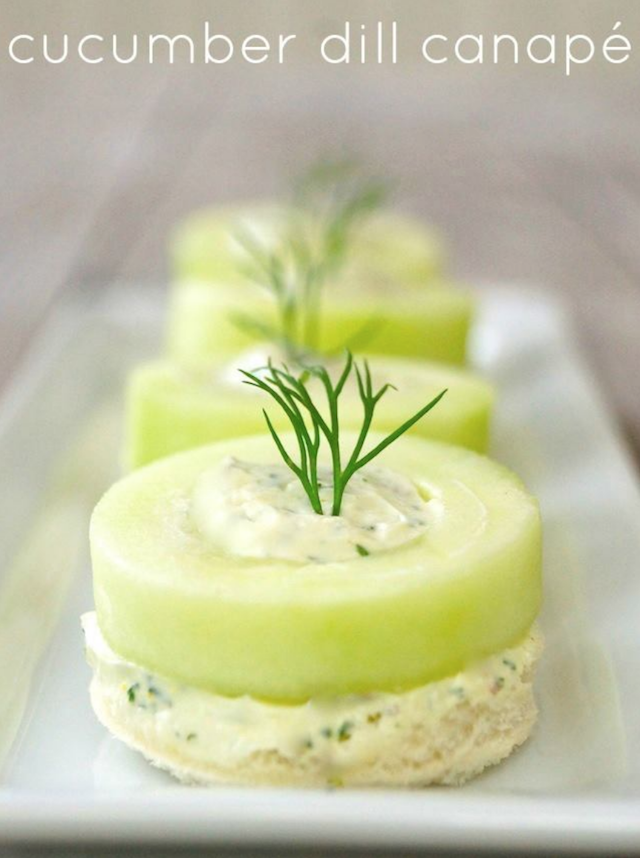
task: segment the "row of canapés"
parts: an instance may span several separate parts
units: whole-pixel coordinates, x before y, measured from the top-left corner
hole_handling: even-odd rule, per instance
[[[537,716],[531,684],[542,641],[535,625],[541,598],[541,527],[537,504],[513,473],[485,457],[494,395],[490,385],[463,367],[473,310],[471,297],[444,281],[441,248],[428,227],[380,208],[380,189],[342,173],[330,193],[308,189],[294,205],[248,206],[196,214],[181,227],[172,246],[177,276],[171,295],[168,358],[137,368],[129,384],[127,458],[133,472],[109,490],[94,512],[91,529],[96,611],[84,617],[88,657],[94,670],[90,696],[99,720],[118,737],[184,781],[333,786],[459,784],[507,756],[529,736]]]
[[[475,304],[470,294],[445,280],[442,246],[432,230],[418,220],[388,212],[378,212],[362,223],[353,224],[341,262],[310,287],[320,294],[295,300],[294,331],[285,332],[284,311],[274,289],[272,263],[282,264],[283,289],[295,290],[300,266],[290,252],[292,221],[304,233],[304,214],[274,205],[257,204],[200,212],[190,217],[177,232],[172,246],[175,277],[170,299],[168,356],[138,367],[129,385],[127,462],[132,468],[177,451],[221,439],[265,431],[259,394],[243,385],[239,368],[251,370],[272,360],[291,359],[289,344],[301,349],[308,360],[320,359],[331,365],[346,347],[367,354],[375,375],[394,385],[398,392],[383,403],[376,414],[374,428],[387,431],[394,423],[396,414],[413,413],[427,397],[447,387],[448,395],[431,415],[414,425],[412,432],[486,452],[494,394],[488,382],[463,367]],[[361,418],[358,398],[347,391],[341,408],[344,427],[356,428]],[[283,424],[282,412],[273,417],[278,428]]]

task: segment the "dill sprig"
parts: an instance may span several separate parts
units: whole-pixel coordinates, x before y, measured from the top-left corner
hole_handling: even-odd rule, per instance
[[[297,357],[297,348],[300,311],[297,286],[305,272],[301,257],[295,248],[290,238],[279,246],[269,247],[264,246],[247,231],[238,231],[235,236],[236,240],[245,251],[247,262],[244,267],[245,275],[270,293],[276,304],[276,324],[272,325],[248,313],[236,312],[232,318],[239,327],[252,334],[266,339],[276,344],[290,357]]]
[[[335,383],[323,365],[306,366],[300,374],[293,374],[285,363],[279,369],[270,361],[264,372],[239,369],[244,378],[243,383],[257,388],[270,395],[286,414],[296,437],[298,448],[297,461],[287,450],[265,408],[263,412],[270,433],[284,462],[299,479],[309,499],[312,509],[318,514],[324,514],[320,493],[318,462],[322,438],[330,450],[333,492],[331,515],[339,516],[345,489],[355,473],[370,462],[408,430],[440,401],[447,391],[443,391],[366,453],[363,451],[377,405],[385,394],[395,386],[387,383],[375,391],[368,362],[364,360],[362,368],[354,359],[351,352],[347,352],[345,364]],[[344,461],[340,445],[340,427],[339,400],[353,369],[355,373],[358,391],[363,407],[363,421],[354,446],[348,458]],[[326,398],[325,415],[318,407],[307,386],[310,377],[316,377],[321,384]]]
[[[389,189],[387,182],[365,175],[355,161],[319,161],[294,184],[291,215],[284,224],[282,237],[272,246],[265,246],[246,231],[239,231],[234,235],[246,254],[245,274],[273,297],[276,305],[276,324],[271,325],[249,313],[235,312],[233,321],[246,332],[263,337],[279,346],[289,358],[299,362],[302,356],[317,352],[320,339],[322,290],[327,281],[338,274],[346,262],[355,230],[385,201]]]
[[[319,254],[316,263],[324,273],[333,271],[341,266],[347,254],[354,229],[384,204],[390,194],[390,183],[386,180],[370,175],[364,171],[356,159],[328,160],[324,159],[315,163],[294,182],[293,202],[294,208],[307,214],[315,224],[318,231],[317,241]]]
[[[300,210],[307,212],[316,226],[318,233],[315,257],[313,253],[306,254],[309,262],[308,276],[302,279],[304,284],[302,302],[305,309],[305,315],[302,344],[313,351],[317,349],[320,329],[322,285],[331,277],[335,277],[347,261],[349,248],[355,230],[382,205],[389,196],[390,186],[387,181],[366,174],[355,159],[321,160],[306,171],[294,186],[294,202]]]

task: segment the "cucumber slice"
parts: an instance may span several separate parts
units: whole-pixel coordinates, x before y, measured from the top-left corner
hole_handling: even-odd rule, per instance
[[[234,232],[244,231],[267,243],[276,242],[292,212],[287,207],[264,203],[254,202],[239,205],[207,209],[191,214],[176,230],[171,245],[174,272],[178,280],[193,280],[239,282],[245,280],[237,268],[242,258],[242,250],[234,239]],[[350,258],[350,269],[357,275],[377,279],[382,271],[391,280],[422,284],[442,274],[444,255],[440,238],[419,220],[408,216],[385,212],[372,217],[355,233]]]
[[[97,618],[106,640],[122,657],[183,683],[231,696],[245,694],[278,701],[295,701],[315,697],[407,689],[456,672],[473,661],[512,645],[523,637],[539,611],[541,595],[541,533],[537,504],[514,475],[498,464],[465,449],[406,436],[382,453],[376,463],[412,477],[436,512],[425,535],[400,548],[344,562],[320,565],[224,556],[199,533],[190,512],[194,487],[201,473],[230,455],[266,464],[277,459],[271,438],[262,436],[218,443],[171,457],[136,472],[115,485],[97,506],[90,526]],[[349,449],[355,440],[351,433],[344,440]]]
[[[412,219],[383,213],[365,224],[356,235],[348,260],[337,281],[325,285],[319,347],[327,352],[348,344],[366,328],[368,351],[426,358],[453,363],[463,363],[473,304],[468,294],[443,284],[441,279],[442,253],[430,230]],[[273,320],[274,306],[264,291],[248,280],[243,272],[244,252],[234,233],[248,232],[267,245],[277,244],[288,211],[284,208],[251,205],[195,214],[178,230],[172,247],[176,282],[172,291],[168,340],[170,353],[184,363],[241,352],[253,339],[232,321],[233,315],[250,307],[254,316],[268,322]]]
[[[189,370],[164,359],[139,366],[129,379],[128,391],[126,463],[134,468],[170,454],[219,440],[264,432],[266,427],[261,408],[267,407],[277,429],[288,428],[286,417],[277,409],[273,409],[263,394],[241,383],[241,377],[232,364],[226,373],[211,367]],[[396,428],[400,418],[409,417],[444,388],[448,388],[448,394],[437,407],[413,427],[413,433],[484,452],[488,445],[490,417],[495,395],[491,385],[469,372],[439,364],[376,356],[369,359],[375,378],[391,382],[399,389],[389,392],[381,401],[375,414],[373,428],[388,433]],[[354,382],[345,389],[341,403],[341,423],[344,428],[358,429],[362,419],[362,408]],[[260,362],[258,357],[245,369],[252,369]]]
[[[379,293],[371,293],[342,284],[343,291],[340,295],[325,294],[319,338],[320,351],[331,352],[362,341],[369,352],[434,360],[454,364],[463,364],[466,357],[466,343],[473,312],[473,302],[468,295],[460,291],[440,286],[431,286],[420,289],[397,289],[397,285]],[[220,359],[241,351],[255,343],[255,338],[237,326],[233,315],[251,308],[252,315],[267,323],[275,323],[274,304],[264,292],[252,284],[210,283],[202,281],[187,281],[173,285],[170,301],[168,343],[170,356],[185,364],[197,364],[206,359]]]

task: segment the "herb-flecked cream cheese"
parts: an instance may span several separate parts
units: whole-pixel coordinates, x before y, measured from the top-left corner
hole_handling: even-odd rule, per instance
[[[403,546],[421,537],[437,513],[439,501],[424,499],[412,481],[391,469],[370,465],[354,475],[346,487],[339,516],[330,515],[333,490],[330,468],[319,468],[321,502],[326,515],[314,513],[301,482],[284,463],[260,464],[227,457],[219,465],[204,472],[197,481],[192,495],[192,517],[201,534],[222,551],[231,555],[259,558],[275,558],[308,563],[327,563],[344,561]]]
[[[534,628],[520,643],[476,663],[454,675],[402,693],[372,693],[311,700],[297,705],[280,705],[245,696],[231,698],[184,685],[150,672],[116,654],[104,640],[93,612],[83,616],[87,656],[93,669],[92,698],[102,719],[116,735],[132,743],[154,761],[188,781],[215,782],[221,773],[233,773],[238,783],[275,779],[269,763],[275,759],[288,777],[314,783],[367,782],[372,778],[384,782],[386,768],[396,766],[400,778],[410,784],[416,776],[446,783],[458,783],[507,755],[529,733],[537,712],[532,694],[533,669],[542,648],[541,635]]]

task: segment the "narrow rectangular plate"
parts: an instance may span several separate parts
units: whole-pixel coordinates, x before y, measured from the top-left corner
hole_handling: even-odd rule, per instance
[[[60,310],[13,384],[0,411],[0,611],[0,840],[270,844],[279,843],[478,848],[584,850],[614,854],[640,846],[640,633],[638,629],[640,534],[640,494],[632,465],[605,406],[579,356],[573,333],[561,308],[545,294],[504,288],[484,290],[473,348],[474,362],[500,389],[492,455],[515,469],[540,499],[545,525],[545,604],[541,620],[547,643],[537,687],[541,718],[533,738],[510,759],[463,788],[416,791],[183,788],[103,732],[89,706],[79,615],[92,605],[86,534],[91,506],[118,473],[123,381],[133,363],[160,348],[161,298],[158,291],[129,287],[110,290],[98,306],[70,305]]]

